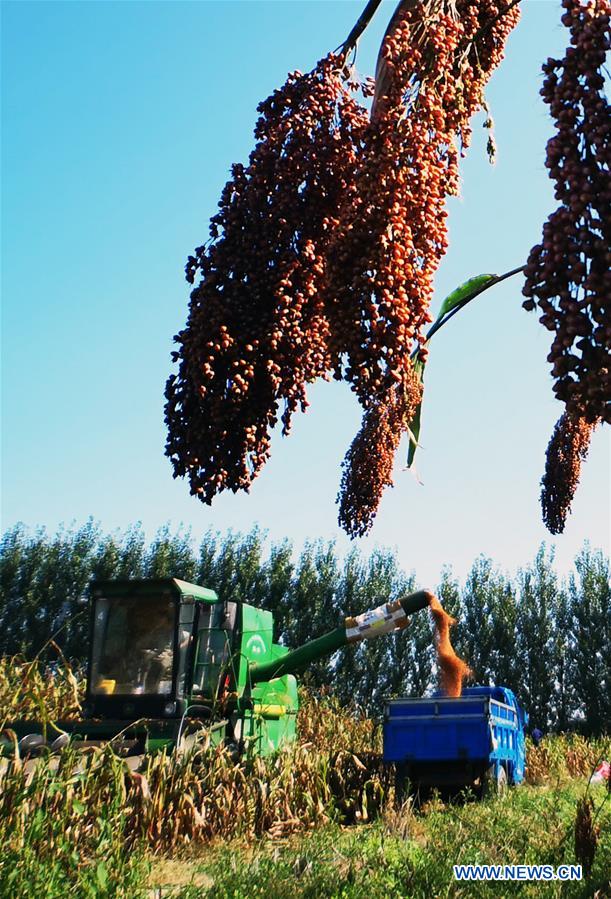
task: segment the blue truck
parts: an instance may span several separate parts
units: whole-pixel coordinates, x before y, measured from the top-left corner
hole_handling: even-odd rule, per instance
[[[427,698],[403,698],[388,700],[385,705],[383,727],[383,756],[385,763],[395,763],[398,793],[403,796],[407,787],[422,797],[435,787],[443,792],[469,787],[479,795],[502,792],[508,784],[517,785],[523,781],[525,773],[525,733],[528,717],[509,688],[498,686],[478,686],[465,689],[459,699],[437,694]]]

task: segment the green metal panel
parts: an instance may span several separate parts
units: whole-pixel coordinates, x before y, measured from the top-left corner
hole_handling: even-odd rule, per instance
[[[196,600],[210,604],[215,604],[220,601],[217,593],[213,590],[186,582],[179,579],[172,579],[175,584],[183,596],[192,596]]]
[[[293,741],[296,736],[296,721],[299,704],[296,679],[291,674],[268,682],[259,684],[252,690],[253,709],[245,713],[243,734],[247,739],[248,750],[255,754],[267,756]]]
[[[258,662],[272,661],[273,618],[272,613],[266,610],[258,609],[246,604],[241,604],[241,611],[242,620],[241,625],[241,640],[238,685],[238,692],[242,693],[250,684],[248,669],[251,664]]]

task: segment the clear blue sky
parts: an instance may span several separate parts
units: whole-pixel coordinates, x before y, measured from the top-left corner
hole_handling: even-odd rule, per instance
[[[231,162],[248,158],[258,102],[284,81],[288,69],[308,69],[346,36],[365,2],[265,2],[5,2],[2,8],[3,323],[2,332],[2,529],[19,521],[51,528],[92,515],[110,530],[140,519],[150,536],[163,521],[191,526],[195,538],[208,528],[247,530],[257,521],[274,540],[288,535],[298,546],[308,537],[337,538],[341,552],[349,543],[336,526],[336,497],[342,457],[359,426],[359,409],[346,384],[318,384],[310,390],[311,411],[297,419],[289,439],[276,438],[271,461],[249,495],[223,495],[211,509],[190,497],[186,483],[174,480],[164,453],[163,387],[171,368],[172,337],[186,319],[189,288],[182,276],[186,255],[203,241]],[[462,578],[478,553],[490,555],[509,571],[530,560],[543,539],[554,545],[559,569],[565,573],[585,538],[609,552],[609,433],[596,433],[565,535],[552,540],[540,520],[539,487],[548,439],[562,408],[554,401],[546,358],[550,337],[536,319],[521,310],[520,283],[515,278],[475,302],[435,338],[430,357],[418,469],[423,486],[398,466],[395,488],[387,493],[371,536],[359,542],[365,553],[377,545],[396,546],[402,564],[432,585],[445,562]],[[448,291],[474,273],[507,271],[524,261],[555,201],[542,161],[551,126],[539,94],[541,60],[562,51],[566,40],[557,0],[526,0],[521,24],[510,39],[506,60],[488,88],[499,148],[498,165],[488,166],[481,116],[475,123],[476,139],[463,168],[462,198],[450,202],[450,249],[437,278],[437,305]],[[395,3],[385,2],[360,45],[358,69],[371,74],[380,38]]]

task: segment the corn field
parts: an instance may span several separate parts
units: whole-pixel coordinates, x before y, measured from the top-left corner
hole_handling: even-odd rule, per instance
[[[53,646],[59,654],[60,662],[51,668],[44,666],[37,660],[27,661],[19,656],[9,657],[0,657],[0,730],[11,719],[34,719],[44,721],[63,719],[68,720],[78,718],[85,689],[85,679],[79,672],[75,673],[71,665],[63,656],[58,646]]]
[[[356,710],[344,710],[332,696],[312,697],[302,690],[298,742],[270,758],[247,759],[236,763],[225,751],[202,744],[183,756],[160,754],[148,756],[139,772],[134,771],[108,747],[91,747],[78,753],[69,748],[60,755],[33,760],[5,759],[0,782],[0,837],[15,853],[27,845],[52,858],[67,833],[81,852],[98,843],[106,829],[128,850],[144,843],[151,852],[166,853],[191,844],[236,837],[283,836],[334,822],[344,824],[366,822],[395,807],[392,774],[380,764],[381,728]],[[0,661],[0,722],[4,728],[11,717],[44,714],[48,719],[77,715],[84,684],[66,664],[46,676],[38,664],[6,659]],[[611,739],[588,740],[576,735],[546,737],[537,748],[529,744],[527,780],[533,784],[549,784],[575,777],[587,777],[601,758],[611,755]]]
[[[24,761],[16,757],[5,764],[0,793],[0,827],[12,842],[22,843],[28,839],[32,820],[38,816],[42,828],[39,835],[45,852],[54,853],[54,822],[64,820],[65,829],[80,846],[94,839],[102,811],[111,816],[113,831],[121,833],[127,849],[144,839],[153,851],[167,851],[193,842],[238,836],[280,836],[334,821],[353,823],[375,817],[390,789],[389,775],[383,771],[378,753],[372,750],[378,738],[371,720],[343,715],[332,699],[318,701],[306,698],[300,713],[302,726],[300,742],[269,759],[256,758],[236,764],[225,751],[204,746],[182,757],[162,753],[147,757],[141,770],[135,773],[108,747],[93,747],[78,753],[68,748],[60,756]]]

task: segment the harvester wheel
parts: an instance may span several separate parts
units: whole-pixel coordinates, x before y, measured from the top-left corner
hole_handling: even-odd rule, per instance
[[[227,741],[224,747],[230,759],[233,764],[237,764],[242,757],[244,750],[244,746],[240,747],[240,745],[234,741]]]

